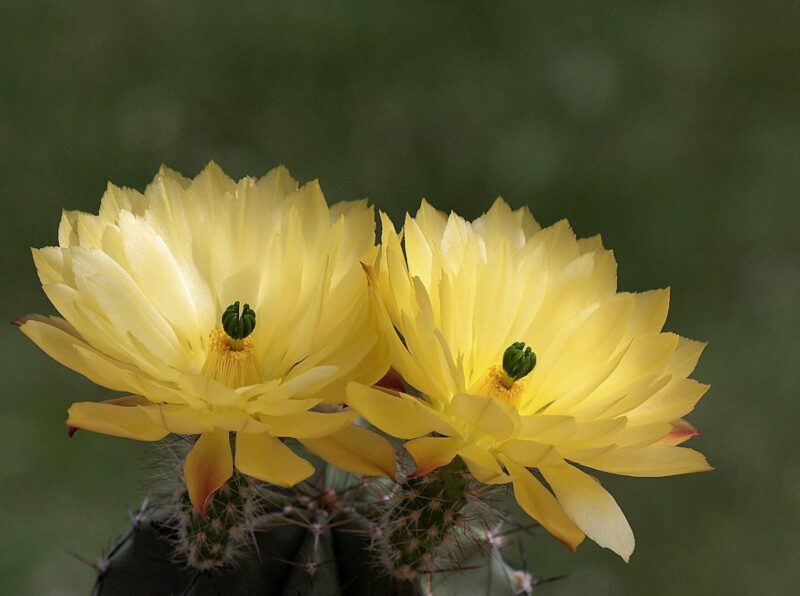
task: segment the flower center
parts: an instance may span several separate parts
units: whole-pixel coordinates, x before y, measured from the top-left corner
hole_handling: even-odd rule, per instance
[[[490,367],[478,381],[473,384],[469,391],[474,394],[492,398],[516,407],[519,405],[520,400],[524,384],[520,382],[509,381],[509,377],[500,366],[495,365]]]
[[[524,387],[522,379],[534,369],[536,362],[536,356],[530,347],[521,342],[515,342],[506,349],[503,356],[503,366],[492,365],[473,385],[470,389],[470,393],[493,398],[518,408]]]
[[[507,377],[504,384],[508,389],[517,381],[528,375],[534,368],[536,364],[536,356],[533,352],[530,346],[526,346],[524,342],[514,342],[505,351],[503,357],[503,371]]]
[[[256,362],[251,334],[255,327],[256,314],[247,303],[239,315],[239,301],[226,308],[221,318],[222,328],[210,332],[209,350],[201,373],[230,388],[236,388],[256,384],[263,381]]]

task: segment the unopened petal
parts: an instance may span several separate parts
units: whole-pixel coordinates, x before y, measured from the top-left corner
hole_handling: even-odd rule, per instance
[[[417,464],[417,469],[414,475],[419,476],[426,474],[432,470],[450,463],[456,455],[460,446],[463,444],[461,438],[441,437],[422,437],[410,441],[404,444],[405,449],[411,454]]]
[[[183,468],[185,479],[190,501],[195,508],[201,515],[205,516],[209,501],[213,494],[226,483],[233,473],[233,463],[228,431],[216,429],[202,434],[186,457]]]

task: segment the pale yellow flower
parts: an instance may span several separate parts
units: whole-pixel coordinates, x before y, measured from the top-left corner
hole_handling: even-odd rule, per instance
[[[617,292],[616,263],[612,252],[604,249],[599,237],[577,240],[566,220],[542,230],[526,208],[514,211],[499,199],[488,213],[470,224],[455,214],[448,217],[423,203],[415,218],[406,217],[403,242],[385,216],[380,258],[371,274],[394,367],[414,390],[414,395],[383,391],[357,384],[348,386],[348,401],[370,422],[394,437],[413,439],[405,444],[423,474],[460,456],[477,479],[486,483],[513,483],[515,497],[524,510],[573,550],[587,536],[627,560],[634,549],[634,536],[616,501],[597,481],[574,464],[630,476],[667,476],[711,469],[702,454],[676,445],[697,432],[680,418],[691,411],[708,387],[688,378],[705,345],[662,331],[668,309],[669,291],[659,290],[635,294]],[[507,348],[521,341],[534,351],[526,355],[522,345],[514,346],[507,356],[518,363],[517,378],[502,366]]]
[[[329,208],[316,181],[302,187],[280,166],[259,179],[232,180],[213,163],[192,181],[164,167],[143,193],[109,185],[97,215],[65,211],[59,230],[59,246],[32,250],[44,291],[63,318],[29,315],[20,322],[22,331],[50,356],[99,385],[131,395],[104,403],[80,402],[69,408],[69,426],[149,442],[172,433],[201,436],[186,459],[184,470],[191,501],[202,512],[210,495],[230,477],[234,466],[243,473],[278,485],[291,486],[313,474],[313,466],[286,446],[280,438],[295,437],[309,449],[343,468],[369,474],[390,474],[393,469],[393,450],[386,440],[351,424],[356,414],[350,410],[326,413],[311,410],[319,404],[341,402],[347,381],[375,382],[388,367],[377,335],[360,261],[374,256],[374,214],[364,201],[339,203]],[[227,332],[246,319],[257,324],[238,335]],[[222,327],[222,315],[230,305],[231,327]],[[234,462],[228,433],[236,432]]]

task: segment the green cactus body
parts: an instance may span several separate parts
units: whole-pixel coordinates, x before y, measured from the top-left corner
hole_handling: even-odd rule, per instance
[[[281,596],[351,596],[380,595],[413,596],[419,593],[413,584],[393,581],[388,575],[377,573],[374,561],[369,556],[369,536],[357,519],[343,519],[331,524],[313,522],[310,527],[285,523],[257,533],[256,542],[240,554],[235,563],[209,572],[203,572],[175,562],[168,528],[152,521],[144,521],[132,532],[124,545],[108,561],[107,568],[98,577],[94,593],[99,596],[155,596],[166,595],[206,596],[259,594]]]
[[[261,508],[258,499],[258,487],[254,481],[235,472],[230,481],[217,492],[208,507],[206,517],[202,516],[194,509],[185,493],[180,496],[177,511],[170,521],[174,531],[176,552],[185,559],[189,567],[202,571],[209,571],[233,564],[245,548],[250,544],[254,514]]]
[[[468,523],[468,504],[470,476],[459,459],[451,464],[420,477],[413,477],[398,485],[386,497],[377,526],[379,530],[379,551],[384,567],[388,569],[394,577],[404,580],[416,580],[422,575],[431,574],[448,568],[454,563],[450,552],[456,541],[455,529]]]
[[[207,595],[338,596],[462,596],[464,585],[476,586],[477,593],[504,596],[529,593],[515,588],[526,575],[512,570],[503,560],[496,539],[491,536],[487,506],[467,470],[457,461],[421,477],[406,478],[397,485],[385,479],[368,481],[339,473],[328,467],[309,482],[289,490],[270,486],[237,473],[213,496],[204,518],[191,507],[182,484],[160,494],[155,503],[131,515],[132,527],[116,541],[95,566],[98,574],[93,593],[98,596],[203,596]]]

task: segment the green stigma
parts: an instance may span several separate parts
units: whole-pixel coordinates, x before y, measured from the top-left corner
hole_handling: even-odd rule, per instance
[[[534,369],[537,360],[536,355],[529,346],[527,348],[525,342],[515,342],[506,349],[503,356],[503,369],[507,376],[514,381],[520,380],[527,375]]]
[[[240,303],[237,301],[226,308],[221,318],[223,329],[228,336],[235,340],[242,340],[252,333],[256,324],[256,313],[250,308],[249,304],[245,303],[240,316],[239,309]]]

